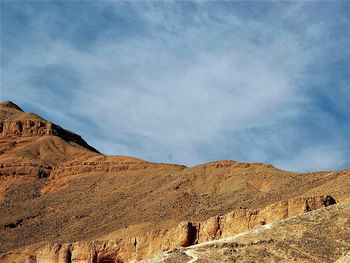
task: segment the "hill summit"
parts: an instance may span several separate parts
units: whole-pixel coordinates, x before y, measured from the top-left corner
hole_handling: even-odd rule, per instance
[[[2,175],[25,175],[48,176],[53,170],[55,166],[62,162],[79,158],[85,159],[91,156],[99,155],[98,151],[85,142],[79,135],[64,129],[57,125],[33,113],[25,112],[18,106],[9,100],[0,104],[0,161],[2,165]]]
[[[5,108],[10,109],[14,109],[20,111],[24,112],[23,111],[18,105],[17,105],[11,101],[5,101],[0,103],[0,108],[7,109]]]

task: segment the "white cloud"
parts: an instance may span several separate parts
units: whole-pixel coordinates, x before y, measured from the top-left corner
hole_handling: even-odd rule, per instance
[[[140,5],[133,3],[132,5],[139,17],[125,16],[132,21],[141,20],[146,34],[133,34],[131,38],[113,33],[114,27],[100,28],[87,18],[83,22],[94,30],[100,30],[101,34],[87,50],[79,49],[66,38],[53,38],[46,27],[49,18],[59,22],[62,18],[53,10],[33,18],[33,32],[38,33],[35,45],[21,43],[20,51],[3,69],[6,96],[14,99],[20,104],[29,102],[38,105],[47,115],[61,120],[62,126],[72,128],[86,136],[93,145],[102,151],[112,154],[133,155],[155,161],[167,161],[169,156],[173,162],[193,164],[212,158],[208,151],[218,152],[227,159],[234,159],[254,161],[271,161],[279,164],[282,168],[294,169],[326,169],[342,165],[346,153],[333,149],[332,156],[316,149],[313,155],[307,146],[296,149],[292,143],[301,139],[298,124],[291,124],[289,135],[284,136],[277,132],[289,121],[294,122],[305,114],[305,109],[312,108],[305,84],[314,80],[307,72],[316,62],[324,47],[305,44],[305,37],[311,42],[324,36],[328,29],[321,24],[311,22],[303,32],[297,32],[279,24],[273,17],[264,21],[249,18],[219,9],[213,11],[204,4],[198,6],[199,11],[190,16],[175,4],[158,5],[151,3]],[[34,70],[40,70],[52,65],[68,67],[79,81],[79,85],[65,88],[64,93],[70,97],[70,102],[64,106],[52,94],[44,95],[40,89],[29,82]],[[299,18],[294,13],[303,7],[282,9],[281,21],[292,23]],[[82,123],[84,119],[89,119],[95,126],[88,131]],[[258,132],[250,133],[252,129],[259,131],[269,130],[274,133],[268,135]],[[232,146],[234,150],[229,151],[217,142]],[[282,160],[275,155],[277,150],[284,153]],[[231,137],[232,133],[239,134],[240,142]],[[299,151],[300,158],[289,157]],[[80,26],[72,24],[71,33]],[[289,154],[283,147],[293,148]],[[115,12],[120,8],[118,3]]]

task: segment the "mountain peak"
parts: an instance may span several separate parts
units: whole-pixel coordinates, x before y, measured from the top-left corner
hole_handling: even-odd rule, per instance
[[[0,103],[0,108],[9,108],[18,110],[23,112],[23,110],[17,105],[11,101],[5,101]]]
[[[64,129],[58,125],[46,120],[39,116],[33,113],[28,112],[24,112],[19,106],[9,100],[4,102],[0,103],[0,135],[3,136],[36,137],[47,135],[57,136],[64,140],[68,142],[73,142],[85,148],[94,152],[98,153],[98,151],[87,143],[81,136],[74,133],[70,131]]]

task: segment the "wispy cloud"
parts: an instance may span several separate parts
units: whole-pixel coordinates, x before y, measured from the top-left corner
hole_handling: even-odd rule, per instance
[[[350,7],[346,2],[279,3],[255,2],[198,2],[85,2],[83,7],[77,2],[2,2],[3,8],[1,39],[2,73],[2,99],[11,99],[81,134],[98,149],[110,154],[135,155],[148,160],[185,163],[190,165],[216,159],[234,159],[242,161],[264,161],[291,170],[337,169],[349,166],[350,114],[349,105],[350,55],[350,16],[343,10]]]

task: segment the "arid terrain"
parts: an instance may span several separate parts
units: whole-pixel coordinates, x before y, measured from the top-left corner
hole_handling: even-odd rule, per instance
[[[25,112],[12,102],[2,102],[0,109],[0,262],[52,263],[79,263],[135,262],[143,260],[152,262],[349,262],[350,240],[350,170],[299,173],[287,172],[264,163],[241,163],[233,161],[219,161],[201,164],[193,167],[172,164],[154,163],[132,157],[120,156],[108,156],[99,152],[77,135],[32,113]]]
[[[186,248],[176,248],[170,251],[158,255],[143,262],[234,262],[333,262],[342,263],[349,262],[350,258],[349,248],[350,242],[350,220],[349,216],[350,212],[350,206],[347,204],[339,204],[307,213],[303,215],[261,226],[255,228],[228,238],[206,242]]]

